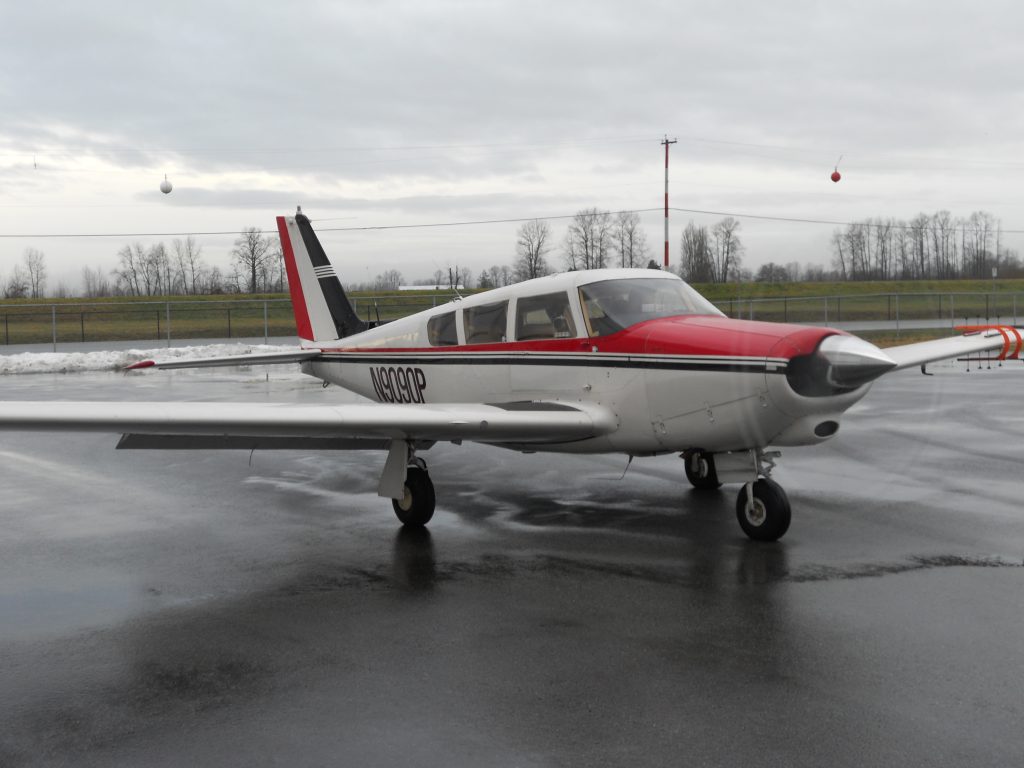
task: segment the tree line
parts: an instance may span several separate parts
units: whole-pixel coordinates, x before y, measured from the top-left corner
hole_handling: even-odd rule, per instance
[[[88,298],[119,296],[137,296],[141,297],[245,293],[249,294],[283,292],[288,289],[282,249],[276,237],[268,236],[258,227],[247,227],[237,239],[230,253],[230,269],[226,271],[205,262],[202,248],[192,236],[173,240],[169,247],[162,242],[148,246],[138,242],[123,246],[117,253],[117,266],[108,272],[99,267],[83,267],[81,296]],[[62,283],[46,294],[45,254],[29,247],[7,277],[0,281],[4,298],[41,298],[46,295],[61,299],[72,294]]]
[[[946,210],[929,215],[922,213],[910,220],[870,218],[833,231],[831,265],[767,262],[753,272],[744,268],[745,247],[740,236],[741,223],[729,216],[710,226],[688,222],[680,237],[676,272],[688,282],[700,283],[989,278],[994,267],[1002,277],[1024,277],[1024,265],[1016,251],[1005,247],[1000,220],[981,210],[965,218],[955,218]],[[120,295],[147,296],[286,292],[287,278],[280,242],[257,227],[247,227],[234,242],[228,270],[206,264],[200,244],[191,236],[145,247],[142,243],[127,244],[117,252],[118,264],[113,270],[85,267],[82,272],[84,298]],[[585,208],[571,218],[559,243],[548,220],[536,219],[522,223],[517,229],[513,263],[492,265],[476,274],[464,266],[453,266],[413,283],[428,288],[495,288],[546,275],[554,271],[624,267],[656,267],[638,213]],[[44,253],[30,247],[0,285],[4,298],[42,298],[46,292],[47,276]],[[398,269],[387,269],[368,282],[349,284],[352,290],[395,291],[406,282]],[[60,298],[71,293],[60,283],[49,295]]]
[[[926,279],[991,278],[994,270],[1003,277],[1021,276],[1024,272],[1018,253],[1004,246],[1001,222],[986,211],[976,211],[966,218],[955,218],[946,210],[929,215],[922,212],[909,221],[877,218],[852,223],[842,230],[836,230],[832,237],[834,271],[840,280],[911,280]]]

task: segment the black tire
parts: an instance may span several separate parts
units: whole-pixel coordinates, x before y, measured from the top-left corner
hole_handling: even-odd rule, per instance
[[[426,470],[411,466],[407,470],[407,475],[404,487],[405,492],[402,499],[393,499],[392,503],[396,515],[404,526],[423,527],[431,520],[435,507],[435,494],[433,485]]]
[[[719,488],[722,484],[718,479],[713,454],[696,451],[684,457],[684,463],[687,480],[696,488],[703,490],[711,490]]]
[[[790,526],[791,518],[791,508],[787,495],[780,485],[766,477],[753,482],[753,491],[754,503],[752,513],[747,513],[747,484],[743,486],[737,498],[736,509],[738,522],[746,535],[755,541],[776,541],[784,535]]]

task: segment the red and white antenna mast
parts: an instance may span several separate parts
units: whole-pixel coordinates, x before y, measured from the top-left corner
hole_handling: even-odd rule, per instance
[[[669,266],[669,145],[677,143],[677,139],[668,140],[667,135],[665,137],[661,143],[665,146],[665,194],[664,198],[665,214],[665,232],[664,255],[664,268],[667,270]]]

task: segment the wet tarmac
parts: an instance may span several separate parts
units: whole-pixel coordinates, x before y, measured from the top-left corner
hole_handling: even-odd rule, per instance
[[[1022,366],[970,373],[949,366],[888,376],[849,415],[836,439],[814,449],[786,449],[774,477],[789,491],[795,518],[786,539],[770,546],[746,541],[734,520],[735,486],[707,494],[690,490],[674,456],[626,463],[623,458],[522,455],[473,446],[437,446],[426,454],[439,501],[429,532],[403,531],[375,490],[382,454],[116,452],[113,436],[0,433],[0,766],[142,766],[218,765],[489,766],[641,765],[854,766],[1017,765],[1024,755],[1024,554]],[[346,394],[278,370],[10,376],[0,381],[4,399],[338,401]]]

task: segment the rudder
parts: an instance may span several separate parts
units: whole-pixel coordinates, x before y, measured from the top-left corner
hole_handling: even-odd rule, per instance
[[[277,220],[298,334],[302,339],[310,341],[328,341],[340,339],[365,330],[369,325],[359,319],[347,297],[335,272],[307,217],[299,209],[294,217],[278,216]]]

